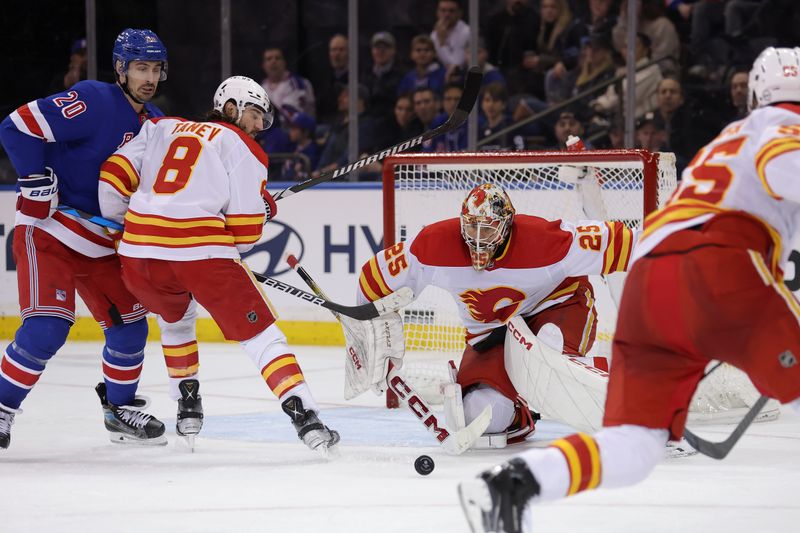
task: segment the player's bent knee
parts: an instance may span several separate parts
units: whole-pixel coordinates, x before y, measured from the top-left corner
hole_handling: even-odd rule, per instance
[[[287,354],[292,352],[289,347],[285,336],[278,326],[273,323],[259,334],[250,339],[240,343],[248,355],[260,369],[267,363],[276,357]]]
[[[626,486],[640,482],[646,478],[664,457],[669,433],[666,429],[655,429],[634,425],[619,425],[621,426],[605,427],[594,436],[600,451],[603,474],[602,486],[607,488]]]
[[[133,322],[105,329],[106,345],[108,349],[119,354],[124,354],[137,355],[143,352],[147,340],[148,332],[148,326],[146,318]]]
[[[466,424],[470,424],[474,419],[478,417],[488,404],[492,406],[492,416],[491,421],[485,433],[499,433],[504,431],[510,426],[513,421],[515,413],[515,409],[514,402],[495,389],[486,385],[478,385],[467,392],[463,399],[464,415]]]
[[[66,342],[72,323],[62,318],[47,316],[34,316],[26,319],[16,333],[14,343],[16,350],[21,355],[43,360],[49,360]]]

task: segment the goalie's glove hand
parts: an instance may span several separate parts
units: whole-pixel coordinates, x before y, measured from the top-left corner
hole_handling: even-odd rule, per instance
[[[21,191],[17,201],[17,208],[22,214],[40,219],[45,219],[51,216],[58,204],[58,182],[57,177],[51,167],[45,167],[45,172],[41,174],[33,174],[18,178],[18,185]]]
[[[265,208],[265,224],[275,217],[277,213],[277,205],[272,196],[266,189],[262,188],[261,194],[264,202]]]

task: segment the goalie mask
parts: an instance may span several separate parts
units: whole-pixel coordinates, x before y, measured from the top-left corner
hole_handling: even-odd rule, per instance
[[[498,249],[508,238],[510,234],[515,211],[508,196],[504,190],[496,185],[487,183],[475,187],[468,195],[462,205],[460,220],[461,234],[470,251],[472,265],[475,270],[480,271],[490,266]]]
[[[263,112],[263,130],[269,129],[273,122],[273,108],[269,98],[262,86],[250,78],[243,76],[232,76],[223,81],[216,90],[213,101],[215,110],[224,114],[224,105],[231,100],[236,105],[238,112],[237,123],[241,118],[245,109],[249,106],[253,106]]]
[[[750,95],[748,102],[748,110],[754,109],[781,102],[800,102],[800,48],[780,48],[768,47],[757,57],[749,74],[748,88]]]

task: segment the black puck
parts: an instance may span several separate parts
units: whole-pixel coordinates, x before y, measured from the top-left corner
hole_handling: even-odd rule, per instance
[[[430,456],[425,455],[421,455],[415,460],[414,465],[416,471],[421,475],[425,476],[430,474],[434,470],[435,464],[433,460]]]

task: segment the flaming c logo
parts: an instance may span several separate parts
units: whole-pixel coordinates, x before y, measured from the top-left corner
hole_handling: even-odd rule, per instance
[[[467,290],[459,295],[460,299],[467,307],[472,317],[479,322],[488,323],[495,321],[506,322],[512,317],[526,297],[525,293],[510,287],[502,286],[483,290]]]

